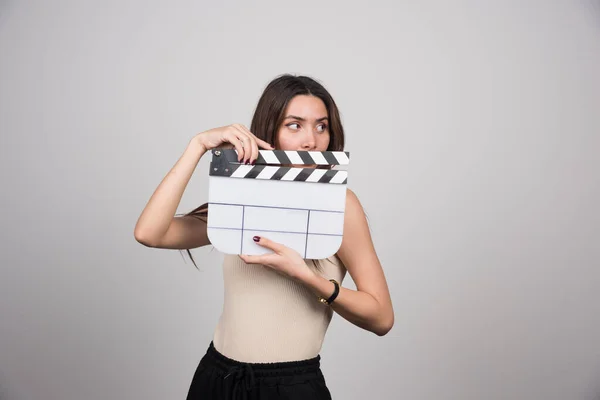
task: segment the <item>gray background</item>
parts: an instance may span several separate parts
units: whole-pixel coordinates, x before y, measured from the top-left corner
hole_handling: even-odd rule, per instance
[[[147,200],[196,132],[240,121],[248,126],[257,99],[268,80],[283,72],[310,74],[323,82],[340,105],[351,154],[350,187],[356,191],[369,216],[375,242],[389,282],[396,313],[396,327],[382,339],[335,316],[322,351],[324,372],[335,399],[557,399],[598,399],[600,395],[600,190],[599,185],[600,5],[591,1],[562,1],[438,2],[227,2],[23,2],[0,2],[0,110],[1,154],[0,399],[7,400],[183,399],[198,361],[210,341],[222,305],[221,255],[210,248],[194,250],[200,273],[176,251],[148,249],[134,241],[133,227]],[[206,200],[208,157],[202,159],[177,212],[185,212]]]

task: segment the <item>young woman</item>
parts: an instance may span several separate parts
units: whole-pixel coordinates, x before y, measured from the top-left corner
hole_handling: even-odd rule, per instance
[[[210,343],[195,372],[188,393],[188,400],[237,398],[260,399],[331,399],[320,366],[320,350],[334,311],[353,324],[381,336],[385,335],[393,326],[394,316],[392,304],[383,270],[375,251],[363,209],[355,194],[347,190],[342,244],[335,256],[325,260],[305,260],[295,251],[266,237],[253,237],[257,243],[273,251],[263,256],[225,256],[223,268],[225,288],[223,310]],[[208,205],[203,205],[182,216],[175,215],[179,202],[200,158],[207,152],[217,147],[231,147],[237,149],[239,161],[246,164],[255,163],[259,150],[344,151],[344,132],[336,104],[326,89],[312,78],[302,76],[282,75],[268,84],[259,100],[250,128],[237,124],[213,129],[197,134],[189,143],[183,154],[155,191],[140,216],[135,229],[135,240],[149,247],[188,250],[209,245],[206,226]],[[347,270],[358,290],[340,287]]]

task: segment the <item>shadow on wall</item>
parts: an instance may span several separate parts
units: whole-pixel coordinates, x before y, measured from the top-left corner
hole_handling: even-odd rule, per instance
[[[0,400],[19,400],[23,399],[23,396],[17,396],[15,392],[12,392],[9,388],[8,379],[3,375],[0,380]],[[1,357],[0,360],[1,362]]]
[[[13,8],[14,1],[8,0],[0,0],[0,29],[3,25],[4,21],[6,21]],[[4,398],[0,398],[0,400],[5,400]]]
[[[597,23],[597,27],[600,27],[600,0],[585,0],[585,4]]]

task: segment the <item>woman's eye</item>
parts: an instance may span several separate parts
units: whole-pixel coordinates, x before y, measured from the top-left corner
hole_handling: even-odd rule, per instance
[[[327,126],[323,124],[324,125],[319,125],[318,128],[319,132],[324,132],[327,128]]]
[[[288,128],[289,127],[293,129],[298,129],[299,124],[295,123],[290,123],[292,124],[288,124]]]

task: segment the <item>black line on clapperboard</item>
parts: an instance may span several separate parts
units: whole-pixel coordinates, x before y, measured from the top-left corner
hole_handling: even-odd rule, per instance
[[[278,233],[295,234],[297,235],[301,234],[305,235],[307,233],[305,232],[281,231],[276,230],[254,229],[248,229],[250,231],[265,232],[274,233]],[[340,234],[339,234],[317,233],[311,233],[311,235],[326,236],[344,236]],[[211,229],[232,230],[240,230],[239,228],[217,227],[212,226],[208,228]]]
[[[264,159],[264,154],[270,154],[274,155],[277,161],[272,163],[276,165],[283,164],[293,164],[284,150],[260,150],[256,163],[259,164],[270,164]],[[323,151],[319,153],[323,156],[329,165],[345,165],[345,162],[341,162],[335,157],[334,153],[344,153],[349,159],[349,153],[344,151]],[[318,152],[312,151],[294,151],[294,153],[300,157],[304,164],[313,164],[316,162],[310,154]],[[235,163],[237,154],[236,149],[225,149],[226,154],[233,152],[229,161],[231,163]]]
[[[244,233],[244,226],[245,210],[245,206],[242,205],[242,223],[241,234],[240,253],[244,254],[243,253],[243,249]]]
[[[304,257],[302,258],[306,258],[307,250],[308,236],[310,220],[310,210],[308,210],[307,226],[306,230],[305,243]]]
[[[284,151],[280,152],[275,154],[278,159],[280,160],[281,164],[292,164],[292,162]]]
[[[315,170],[310,168],[304,168],[294,179],[294,181],[298,181],[305,182],[307,179]]]
[[[314,161],[310,155],[306,152],[298,152],[297,154],[299,155],[303,162],[303,164],[309,165],[313,163],[314,163]]]
[[[290,171],[291,167],[280,167],[276,172],[271,178],[271,180],[281,180],[283,176],[284,176]]]
[[[323,152],[323,155],[327,162],[331,165],[338,165],[339,163],[337,159],[335,157],[331,152]]]
[[[225,203],[215,202],[211,202],[208,204],[235,206],[250,207],[265,208],[286,209],[290,210],[313,211],[321,212],[340,213],[344,213],[344,211],[327,210],[317,209],[311,209],[295,208],[289,207],[271,206],[251,205],[245,204]]]

